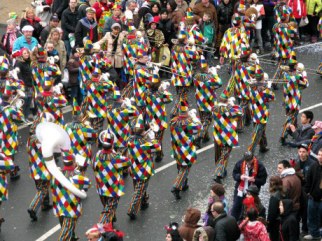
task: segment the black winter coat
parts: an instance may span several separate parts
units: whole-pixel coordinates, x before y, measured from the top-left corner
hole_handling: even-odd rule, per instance
[[[293,139],[293,143],[296,145],[299,145],[303,143],[304,143],[308,144],[315,133],[311,125],[304,128],[302,126],[296,129],[295,132],[291,132],[290,130],[290,133],[294,140]]]
[[[215,233],[215,237],[214,241],[235,241],[239,239],[240,233],[240,231],[236,221],[232,216],[228,215],[224,212],[214,219],[210,226],[214,227]]]
[[[55,12],[58,16],[60,20],[61,19],[63,11],[68,7],[69,0],[54,0],[52,6],[52,13],[55,14]]]
[[[281,216],[281,231],[283,238],[284,241],[298,241],[299,239],[299,224],[297,220],[296,215],[293,211],[292,213],[293,207],[293,201],[290,199],[283,199],[284,212]]]
[[[265,167],[262,162],[258,161],[258,172],[256,178],[255,176],[255,181],[254,183],[258,188],[260,192],[261,185],[262,187],[266,182],[267,176],[267,172]],[[235,187],[235,191],[237,190],[239,185],[241,181],[240,176],[241,178],[241,167],[244,160],[242,159],[243,160],[239,160],[235,165],[233,171],[233,177],[236,182]],[[251,176],[253,171],[251,168],[250,172],[250,176]]]
[[[87,36],[89,36],[90,28],[88,27],[89,25],[89,20],[86,18],[82,18],[84,19],[79,20],[76,27],[75,32],[75,41],[76,47],[84,47],[83,42],[83,38]],[[93,27],[92,32],[93,30],[93,36],[91,40],[94,43],[98,41],[98,33],[97,24],[94,19],[94,21],[90,23]]]
[[[32,87],[33,85],[32,81],[33,81],[31,65],[31,61],[29,59],[28,61],[20,60],[18,59],[15,65],[16,68],[17,66],[20,70],[19,74],[18,72],[18,78],[22,80],[23,80],[24,83],[26,87]]]
[[[158,30],[159,28],[162,32],[165,38],[166,43],[168,44],[170,49],[171,49],[172,44],[171,39],[174,39],[176,35],[176,33],[174,25],[171,19],[169,19],[165,21],[164,20],[160,20]]]
[[[78,11],[77,9],[73,12],[69,9],[71,8],[68,8],[63,11],[62,16],[61,24],[63,31],[63,40],[68,40],[68,34],[71,33],[75,33],[76,26],[79,19]]]
[[[22,18],[20,24],[20,29],[22,30],[23,27],[27,25],[31,25],[34,29],[33,34],[32,36],[36,38],[39,43],[40,37],[39,39],[42,29],[43,31],[43,28],[41,24],[37,21],[34,20],[32,23],[26,19],[24,18]]]
[[[320,201],[322,198],[322,192],[320,188],[320,183],[322,172],[322,167],[318,162],[314,162],[316,163],[312,164],[308,171],[306,178],[305,192],[310,195],[308,196],[311,197],[312,197],[314,201]]]
[[[221,25],[229,25],[231,24],[231,20],[233,13],[233,5],[230,0],[230,2],[227,5],[222,2],[220,3],[218,7],[217,12],[218,23]]]

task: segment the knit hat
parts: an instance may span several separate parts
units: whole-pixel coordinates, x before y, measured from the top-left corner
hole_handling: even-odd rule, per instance
[[[246,9],[245,0],[240,0],[238,7],[237,11],[238,9],[238,12],[242,12],[246,11]]]
[[[222,93],[220,94],[220,98],[223,100],[228,100],[229,93],[228,93],[227,89],[224,89]]]
[[[18,17],[17,13],[15,12],[9,12],[8,17],[9,15],[9,19],[17,19]]]
[[[75,158],[73,152],[70,150],[64,150],[66,151],[62,151],[62,155],[63,161],[64,166],[69,166],[73,165]]]
[[[38,45],[37,48],[37,61],[43,63],[45,63],[47,60],[47,51],[40,45]]]
[[[194,17],[194,15],[192,10],[189,6],[189,8],[187,8],[186,13],[186,19],[193,19]]]
[[[114,86],[113,93],[113,100],[119,100],[121,97],[120,91],[118,87],[116,86]]]
[[[9,69],[9,60],[6,56],[5,54],[4,56],[0,56],[0,71],[3,72],[7,72]]]
[[[178,229],[179,228],[179,224],[175,222],[172,222],[168,225],[170,226],[165,226],[165,228],[167,232],[167,234],[170,234],[173,241],[174,240],[179,240],[181,239]]]
[[[160,20],[160,17],[159,16],[155,16],[149,20],[149,25],[153,23],[154,23],[158,24]]]
[[[262,80],[264,75],[264,72],[260,65],[257,64],[255,67],[255,76],[256,80]]]
[[[208,66],[207,62],[204,56],[205,55],[201,55],[200,61],[201,67],[202,68],[207,68]]]
[[[79,106],[77,101],[76,98],[73,98],[73,115],[75,115],[79,116],[81,112],[81,110],[80,106]]]
[[[189,105],[187,100],[180,99],[180,111],[181,113],[186,112],[190,111],[189,110]]]
[[[225,190],[222,184],[216,183],[212,186],[211,190],[218,196],[219,196],[219,197],[224,195],[225,194]]]
[[[99,140],[103,147],[108,148],[109,148],[113,147],[114,139],[114,135],[110,130],[110,128],[107,128],[107,129],[101,132],[99,136]]]
[[[289,61],[289,65],[293,65],[297,64],[297,60],[296,53],[293,49],[293,51],[291,51]]]
[[[122,8],[123,7],[119,4],[115,3],[114,4],[112,8],[113,10],[117,9],[121,10]]]

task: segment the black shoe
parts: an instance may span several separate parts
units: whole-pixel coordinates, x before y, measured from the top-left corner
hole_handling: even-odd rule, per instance
[[[203,139],[203,143],[205,143],[209,141],[210,139],[209,135],[207,134]]]
[[[19,166],[15,166],[14,170],[11,172],[10,173],[10,179],[11,181],[15,181],[19,179],[20,178],[20,174],[17,173],[21,170],[20,169]]]
[[[136,215],[133,213],[127,213],[127,214],[130,218],[130,220],[135,220],[136,219]]]
[[[237,129],[237,133],[243,133],[244,132],[243,129],[239,129],[241,128]]]
[[[171,190],[171,191],[176,199],[177,200],[181,199],[180,192],[181,191],[173,187]]]
[[[163,156],[161,155],[156,155],[155,160],[155,162],[161,162],[163,158]]]
[[[284,137],[280,137],[280,142],[282,146],[285,146],[286,144],[285,138]]]
[[[31,221],[37,221],[37,219],[38,219],[36,214],[35,211],[31,210],[33,209],[29,209],[27,210],[29,214],[31,219],[33,220]]]
[[[147,202],[145,202],[141,204],[141,210],[145,210],[149,207],[149,203]]]
[[[217,176],[213,178],[213,179],[216,183],[223,184],[223,182],[222,177]]]
[[[264,148],[260,148],[259,150],[261,153],[265,153],[269,151],[270,149],[267,147],[262,147]]]
[[[47,205],[43,205],[41,209],[43,211],[47,211],[51,210],[53,206],[49,204],[45,204]]]
[[[273,90],[278,90],[279,89],[277,84],[272,84]]]
[[[201,148],[201,138],[197,137],[199,138],[195,139],[194,143],[198,150],[199,149]]]
[[[116,216],[114,214],[112,221],[112,223],[116,222],[117,220]]]
[[[0,218],[0,233],[1,231],[1,227],[3,222],[5,222],[5,219],[4,218]]]

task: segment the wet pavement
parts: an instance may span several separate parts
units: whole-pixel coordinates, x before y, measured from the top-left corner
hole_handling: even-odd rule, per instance
[[[176,201],[170,191],[172,183],[176,176],[176,166],[170,163],[174,160],[170,156],[170,137],[168,129],[164,135],[163,143],[165,156],[162,162],[155,165],[157,172],[150,180],[148,191],[150,198],[150,205],[148,209],[139,213],[136,221],[130,221],[126,214],[133,190],[131,177],[126,178],[126,194],[121,198],[117,212],[117,221],[115,226],[125,232],[125,240],[138,241],[158,241],[165,240],[165,233],[164,226],[171,221],[181,222],[184,210],[189,207],[196,207],[204,212],[206,206],[210,188],[213,183],[214,160],[214,151],[211,141],[204,143],[199,151],[197,163],[193,166],[189,175],[189,190],[182,194],[182,200]],[[21,239],[27,241],[37,240],[57,240],[59,232],[58,221],[51,211],[38,213],[38,222],[31,222],[27,210],[29,204],[36,192],[33,181],[29,176],[27,155],[25,149],[26,140],[28,136],[28,128],[24,128],[19,131],[20,149],[16,157],[17,162],[21,169],[21,179],[15,182],[9,182],[9,200],[1,205],[1,215],[7,220],[3,223],[0,235],[0,241],[4,240],[9,241]],[[296,156],[296,149],[281,146],[278,141],[281,131],[281,127],[286,118],[282,103],[282,88],[276,92],[276,100],[270,106],[271,115],[267,128],[268,145],[271,151],[263,154],[256,152],[257,157],[264,163],[270,176],[275,174],[278,161],[291,158]],[[322,44],[298,48],[298,61],[303,63],[307,69],[310,86],[303,91],[302,109],[322,103],[322,79],[314,73],[322,57]],[[89,167],[88,174],[94,183],[88,193],[88,197],[83,203],[84,211],[77,225],[76,232],[81,240],[86,240],[84,234],[98,220],[102,207],[95,189],[95,182],[93,176],[93,171]],[[231,174],[234,163],[240,159],[250,143],[253,126],[248,126],[239,136],[240,146],[233,149],[228,166],[228,174],[224,182],[230,206],[231,207],[234,184]],[[267,184],[262,189],[260,196],[265,206],[267,207],[269,197]],[[275,64],[262,64],[263,69],[272,77],[276,68]],[[322,105],[312,109],[316,119],[322,120]],[[219,73],[225,85],[228,79],[227,68],[222,68]],[[65,113],[66,122],[71,120],[70,113]],[[189,92],[189,100],[194,100],[193,91]],[[189,101],[195,108],[195,101]],[[172,105],[167,105],[167,110],[171,109]],[[268,55],[260,59],[269,59]],[[217,91],[218,95],[223,88]],[[165,168],[165,164],[170,164]],[[46,232],[47,236],[43,236]]]

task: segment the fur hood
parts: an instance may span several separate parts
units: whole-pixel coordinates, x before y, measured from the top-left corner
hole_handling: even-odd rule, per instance
[[[213,228],[209,226],[204,226],[206,227],[201,227],[195,230],[192,241],[199,241],[199,236],[202,235],[203,239],[203,241],[213,241],[215,233]]]

